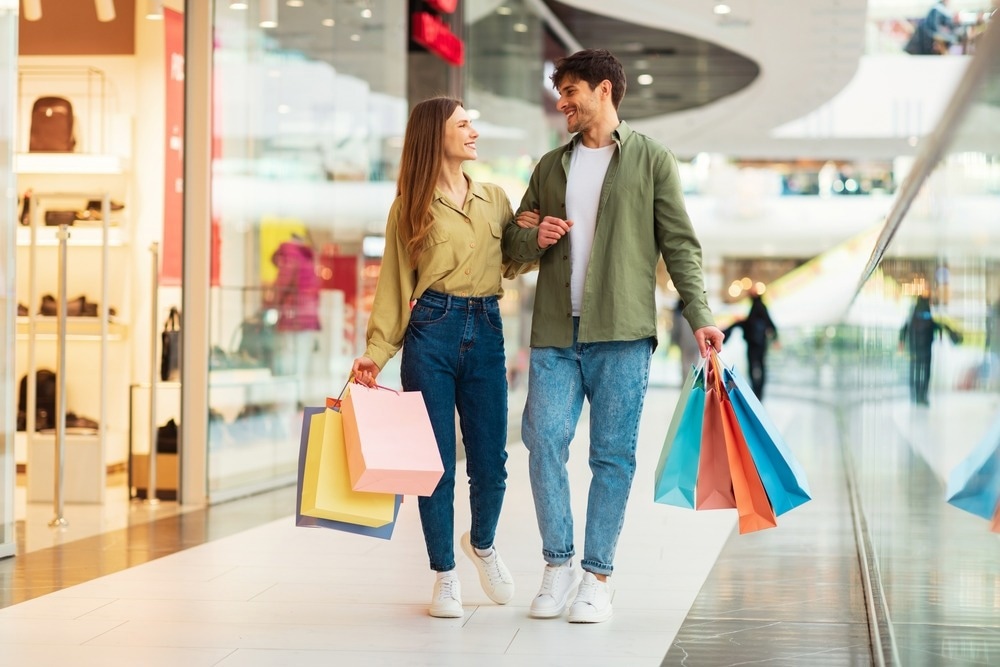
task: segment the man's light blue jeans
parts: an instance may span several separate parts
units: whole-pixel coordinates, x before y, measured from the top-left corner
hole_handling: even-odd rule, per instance
[[[529,453],[529,472],[538,523],[542,539],[543,557],[549,564],[560,564],[575,556],[574,529],[567,469],[570,442],[573,438],[585,398],[590,402],[590,439],[589,460],[592,476],[588,499],[582,568],[596,574],[611,575],[617,542],[623,525],[627,502],[634,475],[639,423],[647,387],[653,339],[577,344],[574,326],[574,346],[567,348],[535,348],[531,349],[528,396],[522,424],[522,436]]]

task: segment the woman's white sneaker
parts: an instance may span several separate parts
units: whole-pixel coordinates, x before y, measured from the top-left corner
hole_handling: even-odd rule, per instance
[[[612,616],[611,592],[609,583],[599,580],[592,572],[585,572],[576,597],[570,609],[568,622],[575,623],[597,623],[609,620]]]
[[[429,615],[438,618],[460,618],[464,616],[464,611],[461,600],[461,586],[458,577],[453,574],[449,576],[438,577],[434,585],[432,601],[429,610]]]
[[[540,590],[530,605],[529,616],[536,618],[552,618],[560,616],[563,612],[573,590],[579,582],[580,574],[578,570],[572,566],[571,561],[558,566],[546,565],[543,575],[543,580]]]
[[[498,554],[497,550],[493,548],[492,553],[485,557],[479,556],[471,544],[470,532],[461,536],[461,545],[464,552],[476,566],[483,590],[496,604],[505,604],[513,598],[515,588],[512,576]]]

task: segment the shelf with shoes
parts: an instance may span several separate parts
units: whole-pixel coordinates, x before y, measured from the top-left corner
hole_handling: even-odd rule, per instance
[[[18,186],[30,193],[17,234],[17,286],[16,355],[17,377],[30,378],[28,385],[35,385],[37,368],[56,368],[62,345],[65,349],[66,420],[63,499],[67,502],[103,503],[108,469],[127,462],[127,420],[109,408],[128,401],[128,348],[118,347],[129,340],[127,320],[118,309],[129,304],[128,258],[126,192],[118,173],[88,176],[92,184],[107,187],[80,192],[62,192],[55,181],[60,177],[48,173],[46,182],[20,175]],[[15,441],[15,452],[20,439],[27,472],[27,501],[46,502],[54,498],[56,433],[29,423]],[[65,331],[59,332],[60,272],[65,272]],[[45,223],[53,211],[71,213],[73,223],[58,226]],[[26,414],[31,415],[37,396],[37,386],[27,391]],[[60,230],[66,230],[65,254],[62,250]]]

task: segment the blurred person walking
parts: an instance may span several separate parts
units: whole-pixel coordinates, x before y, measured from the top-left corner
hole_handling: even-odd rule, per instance
[[[405,132],[396,196],[387,218],[385,251],[367,330],[367,345],[364,355],[354,361],[353,372],[358,381],[372,387],[381,368],[402,346],[401,379],[404,391],[422,391],[444,465],[444,473],[432,496],[418,498],[419,512],[431,569],[437,573],[429,613],[433,617],[456,618],[464,614],[454,555],[454,491],[456,471],[455,413],[457,408],[467,460],[472,529],[461,537],[462,548],[477,568],[484,591],[493,601],[503,605],[513,599],[514,581],[493,545],[506,486],[507,386],[502,324],[498,303],[501,294],[502,258],[500,240],[503,226],[514,221],[508,195],[497,185],[472,181],[462,170],[463,161],[477,159],[476,139],[479,135],[460,101],[442,96],[421,102],[412,109]]]
[[[914,55],[942,55],[947,53],[950,46],[957,41],[956,26],[954,19],[948,11],[948,0],[936,0],[925,17],[916,24],[914,31],[904,48],[907,53]]]
[[[506,227],[502,244],[512,259],[523,262],[540,261],[532,322],[528,396],[522,422],[522,436],[529,453],[529,473],[545,563],[541,587],[529,608],[531,617],[560,617],[577,587],[567,620],[582,623],[604,622],[612,616],[610,577],[635,470],[638,427],[647,388],[651,356],[656,344],[656,266],[661,255],[686,306],[683,312],[695,333],[702,356],[721,348],[723,334],[716,326],[706,300],[700,246],[685,208],[677,162],[669,150],[620,121],[617,110],[626,90],[626,77],[621,62],[607,50],[581,50],[559,61],[551,77],[569,132],[576,133],[568,143],[544,155],[534,169],[519,208],[518,224]],[[581,573],[571,564],[576,551],[566,461],[585,398],[590,404],[590,482]]]
[[[930,305],[930,298],[926,293],[916,297],[910,316],[899,332],[899,348],[909,353],[909,388],[910,400],[917,405],[925,406],[929,405],[929,392],[933,344],[936,337],[940,338],[942,331],[947,331],[953,342],[958,343],[962,340],[961,334],[933,317]]]
[[[768,348],[772,342],[777,342],[778,336],[777,329],[761,296],[757,291],[750,291],[751,304],[747,317],[734,323],[724,331],[727,340],[734,329],[740,328],[746,345],[748,366],[752,389],[758,399],[763,401],[766,378],[766,359]]]

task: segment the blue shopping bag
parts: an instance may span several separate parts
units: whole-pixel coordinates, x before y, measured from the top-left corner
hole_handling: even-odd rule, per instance
[[[808,501],[811,497],[805,472],[769,417],[748,383],[734,368],[725,367],[723,371],[724,382],[752,458],[776,516],[780,515]]]
[[[950,472],[947,485],[947,502],[966,511],[989,520],[993,519],[1000,501],[1000,414],[985,436],[968,456]]]
[[[298,466],[295,515],[295,525],[301,527],[317,527],[331,529],[384,539],[390,539],[397,519],[402,496],[396,494],[392,521],[382,526],[372,527],[345,522],[303,515],[301,511],[302,506],[303,484],[310,428],[313,416],[325,413],[326,407],[305,407],[303,413],[303,423],[301,433]]]
[[[704,384],[704,359],[687,376],[672,417],[655,472],[654,502],[693,509],[701,444],[702,425],[706,398]]]

